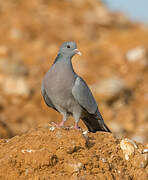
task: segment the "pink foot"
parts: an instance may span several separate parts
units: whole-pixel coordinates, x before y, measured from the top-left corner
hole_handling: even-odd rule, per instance
[[[53,126],[57,126],[55,127],[60,128],[64,127],[64,122],[63,121],[59,124],[57,124],[53,122],[51,123],[55,125]]]
[[[74,129],[78,130],[82,130],[78,125],[78,123],[75,123]]]

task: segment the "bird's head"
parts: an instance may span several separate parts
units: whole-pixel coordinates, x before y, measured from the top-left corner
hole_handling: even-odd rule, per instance
[[[75,42],[64,42],[61,46],[59,50],[59,53],[67,57],[71,57],[70,58],[74,56],[76,54],[81,55],[80,51],[77,49],[77,46]]]

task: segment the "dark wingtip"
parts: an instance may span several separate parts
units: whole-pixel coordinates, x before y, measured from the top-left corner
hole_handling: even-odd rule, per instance
[[[103,126],[99,127],[96,129],[90,129],[89,131],[93,133],[97,133],[95,132],[99,131],[112,133],[110,129],[104,124]]]
[[[109,132],[112,133],[110,129],[104,124],[103,126],[105,131],[105,132]]]
[[[99,118],[92,115],[89,115],[87,116],[86,117],[82,119],[85,124],[87,127],[89,131],[89,132],[96,133],[98,131],[108,132],[111,133],[111,131],[105,124],[102,118],[101,121]]]

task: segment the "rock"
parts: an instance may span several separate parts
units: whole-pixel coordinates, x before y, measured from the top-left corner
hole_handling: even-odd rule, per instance
[[[125,159],[128,160],[129,160],[129,156],[133,154],[135,150],[136,147],[137,149],[137,146],[132,140],[128,139],[124,139],[120,142],[120,146],[123,151],[124,155],[125,155]]]
[[[144,47],[140,46],[138,47],[137,47],[128,51],[126,54],[126,57],[129,62],[133,62],[147,58],[146,57],[146,51]]]
[[[11,29],[10,34],[10,38],[15,39],[20,39],[22,36],[22,34],[20,30],[18,29],[13,29],[15,28]]]
[[[144,149],[143,152],[144,153],[148,153],[148,149]]]
[[[2,90],[3,90],[5,94],[10,95],[14,94],[15,95],[19,95],[26,96],[30,95],[31,91],[31,88],[30,90],[28,83],[27,85],[27,81],[23,78],[19,77],[20,78],[14,77],[8,77],[4,79],[2,85]]]
[[[53,126],[49,127],[49,129],[50,131],[54,131],[56,129],[54,128],[56,127]]]
[[[124,80],[121,79],[117,77],[110,77],[112,78],[104,79],[98,83],[91,86],[93,90],[93,92],[94,92],[101,98],[104,100],[109,100],[120,93],[125,87],[125,83]]]
[[[0,62],[0,72],[1,72],[12,75],[19,76],[17,75],[21,76],[25,76],[28,75],[28,70],[27,68],[23,63],[19,62],[12,63],[10,59],[1,59]]]
[[[135,133],[135,135],[131,137],[131,139],[137,142],[142,143],[146,142],[146,140],[145,136],[140,135],[136,135]]]
[[[72,173],[80,171],[80,170],[83,166],[83,164],[81,162],[71,161],[69,162],[66,164],[65,163],[65,168],[68,172]]]

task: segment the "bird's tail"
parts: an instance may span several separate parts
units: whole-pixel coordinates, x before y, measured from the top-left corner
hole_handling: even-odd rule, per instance
[[[97,112],[97,114],[93,115],[92,114],[88,114],[88,115],[82,118],[83,121],[87,127],[89,131],[94,133],[98,131],[111,132],[109,128],[108,128],[104,122],[104,121],[100,113],[101,112]]]

